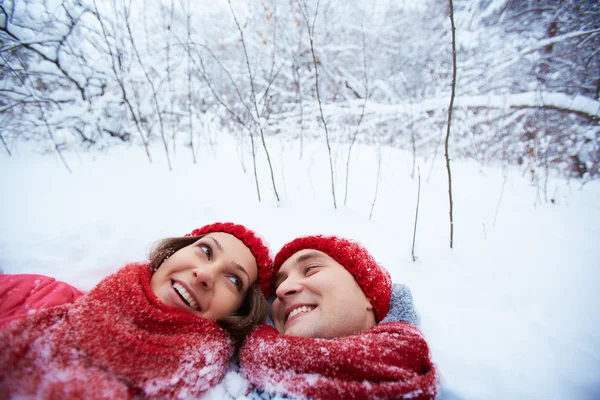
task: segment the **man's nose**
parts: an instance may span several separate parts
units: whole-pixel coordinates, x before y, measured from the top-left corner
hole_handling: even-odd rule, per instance
[[[196,284],[203,288],[208,290],[212,289],[214,283],[215,277],[215,270],[213,267],[205,265],[196,267],[193,271],[193,276]]]
[[[276,290],[276,294],[277,298],[282,299],[298,293],[302,290],[302,285],[300,284],[300,280],[290,277],[289,277],[280,283]]]

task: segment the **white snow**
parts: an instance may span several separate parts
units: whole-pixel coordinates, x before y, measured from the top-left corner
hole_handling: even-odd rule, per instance
[[[556,92],[547,92],[542,94],[532,91],[515,94],[493,94],[466,96],[456,96],[454,100],[454,108],[495,108],[500,109],[549,107],[584,114],[590,116],[600,116],[600,101],[579,95],[573,96]],[[367,114],[372,113],[377,116],[396,116],[400,110],[410,109],[414,113],[420,113],[448,108],[450,95],[440,97],[428,99],[418,103],[402,102],[394,104],[387,104],[368,102],[364,109]],[[356,99],[356,101],[339,104],[334,103],[328,104],[323,107],[328,115],[361,115],[364,101]],[[318,113],[318,104],[304,107],[305,115]],[[291,118],[300,111],[296,110],[290,113],[284,114],[282,119]]]
[[[309,233],[335,234],[360,240],[390,272],[394,281],[409,285],[422,321],[421,327],[440,372],[444,397],[454,399],[596,399],[600,397],[600,315],[597,311],[600,297],[597,287],[600,282],[600,182],[589,182],[582,189],[578,183],[550,178],[546,194],[555,204],[543,202],[544,193],[516,170],[504,170],[467,161],[453,161],[455,249],[449,249],[448,197],[445,164],[441,158],[434,162],[431,177],[427,179],[432,160],[416,159],[421,171],[421,199],[416,241],[417,262],[412,262],[411,249],[418,180],[410,178],[412,155],[382,146],[381,179],[371,221],[368,217],[374,200],[378,148],[358,145],[353,148],[347,205],[343,206],[346,145],[333,144],[338,209],[334,211],[325,142],[306,141],[301,161],[298,142],[267,137],[281,203],[275,202],[263,149],[258,148],[258,172],[263,202],[258,203],[248,142],[242,152],[230,134],[219,131],[216,145],[200,144],[197,165],[192,164],[188,147],[179,147],[170,173],[159,143],[151,147],[154,162],[150,165],[142,148],[131,144],[111,148],[110,152],[68,152],[64,154],[74,173],[69,174],[54,152],[43,156],[25,144],[17,144],[13,156],[0,155],[0,224],[0,267],[7,273],[34,273],[50,275],[86,291],[127,262],[144,260],[152,244],[161,238],[187,233],[194,228],[217,220],[244,223],[267,239],[275,251],[292,238]],[[233,368],[221,384],[206,396],[210,398],[245,398],[248,384]]]

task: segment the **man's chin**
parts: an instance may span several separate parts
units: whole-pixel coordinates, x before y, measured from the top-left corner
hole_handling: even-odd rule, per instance
[[[285,331],[281,334],[288,336],[310,338],[314,336],[309,332],[304,331],[302,330],[292,329],[290,330]]]
[[[282,333],[283,335],[299,337],[310,338],[317,338],[322,337],[320,333],[318,328],[311,324],[296,324],[292,326],[285,329]]]

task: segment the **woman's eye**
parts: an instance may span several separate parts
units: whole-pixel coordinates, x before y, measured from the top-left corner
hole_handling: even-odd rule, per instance
[[[242,288],[242,281],[237,276],[233,275],[227,277],[240,291]]]
[[[212,250],[210,246],[205,244],[202,244],[202,243],[198,245],[199,247],[209,260],[212,258]]]

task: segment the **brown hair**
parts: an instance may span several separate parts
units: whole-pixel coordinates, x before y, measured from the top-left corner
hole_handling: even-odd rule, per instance
[[[268,311],[268,307],[267,302],[256,282],[250,286],[239,310],[235,313],[217,320],[218,324],[231,335],[237,344],[240,345],[244,339],[256,326],[265,321]],[[166,259],[177,251],[194,243],[205,235],[198,236],[167,238],[156,244],[149,256],[150,264],[153,270],[158,269]]]

